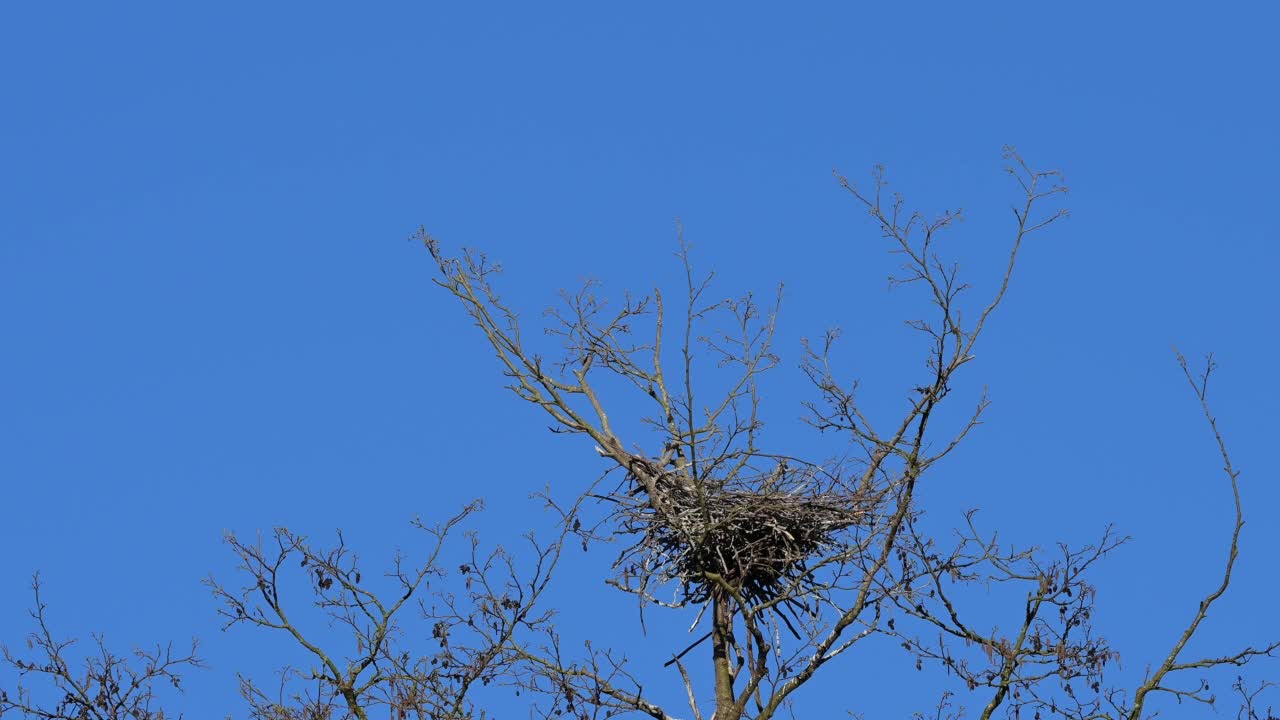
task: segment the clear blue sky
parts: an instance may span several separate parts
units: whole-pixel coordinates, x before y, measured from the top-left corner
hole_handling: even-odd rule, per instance
[[[973,505],[1021,545],[1090,537],[1109,520],[1137,539],[1099,573],[1102,631],[1120,647],[1130,672],[1155,659],[1216,569],[1230,518],[1218,461],[1169,350],[1217,351],[1222,367],[1214,401],[1243,477],[1249,520],[1238,587],[1210,630],[1222,644],[1280,632],[1275,606],[1280,503],[1275,448],[1276,267],[1280,264],[1275,212],[1280,14],[1272,4],[970,3],[683,4],[549,3],[7,3],[0,10],[0,357],[0,640],[19,641],[30,572],[42,570],[57,626],[70,634],[101,630],[116,645],[198,635],[215,670],[192,677],[186,701],[192,718],[239,710],[232,670],[271,657],[284,641],[248,631],[220,634],[201,577],[232,567],[220,533],[283,526],[320,535],[340,526],[367,557],[390,557],[414,514],[437,518],[477,495],[491,502],[481,533],[501,543],[542,522],[524,495],[546,482],[570,491],[596,472],[588,446],[545,433],[545,421],[500,389],[498,371],[456,306],[431,286],[428,257],[403,239],[421,223],[449,244],[482,247],[505,263],[507,295],[535,316],[560,288],[592,275],[615,289],[672,281],[677,215],[703,267],[717,269],[726,292],[786,283],[777,433],[799,433],[799,338],[844,326],[848,374],[892,401],[919,360],[884,280],[893,265],[874,229],[831,179],[832,167],[857,177],[881,161],[909,200],[930,211],[962,205],[970,216],[950,241],[982,284],[1007,235],[1014,189],[1000,170],[1000,146],[1013,143],[1034,163],[1065,170],[1072,218],[1027,247],[1023,269],[965,381],[992,389],[990,422],[938,477],[939,518]],[[876,713],[928,707],[909,696],[909,661],[891,654],[853,659],[816,690],[814,707]],[[627,625],[613,601],[593,601],[565,621],[574,634]],[[609,596],[589,578],[570,595]]]

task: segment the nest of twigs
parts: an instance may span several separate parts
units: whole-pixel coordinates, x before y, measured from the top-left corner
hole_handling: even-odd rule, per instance
[[[717,592],[726,592],[751,605],[783,598],[793,608],[815,581],[811,574],[812,562],[845,541],[840,535],[870,518],[869,500],[854,494],[819,490],[801,484],[779,489],[762,484],[735,489],[699,487],[668,481],[655,485],[657,498],[650,497],[645,485],[636,481],[633,499],[640,500],[623,511],[625,530],[641,536],[630,551],[654,577],[680,582],[683,602],[697,604],[710,600]]]

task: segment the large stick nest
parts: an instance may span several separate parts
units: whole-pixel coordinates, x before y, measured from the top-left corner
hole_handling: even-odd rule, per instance
[[[868,520],[871,508],[868,499],[853,493],[819,490],[805,483],[788,483],[782,488],[767,482],[748,483],[733,490],[666,475],[653,485],[655,498],[647,490],[648,485],[632,474],[632,502],[621,511],[624,531],[641,536],[627,553],[652,579],[675,580],[681,584],[683,602],[698,604],[708,601],[716,592],[730,590],[740,599],[753,605],[781,598],[793,608],[815,582],[810,573],[815,560],[825,556],[844,542],[840,534]]]

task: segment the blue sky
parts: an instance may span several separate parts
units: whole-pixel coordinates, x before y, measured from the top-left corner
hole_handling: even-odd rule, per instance
[[[476,495],[490,503],[480,532],[498,543],[542,522],[525,496],[546,482],[570,492],[597,471],[588,446],[546,433],[543,420],[502,390],[496,366],[453,302],[431,285],[429,258],[403,239],[421,223],[450,246],[478,246],[504,262],[506,293],[534,318],[559,289],[593,276],[615,291],[677,281],[675,227],[679,216],[700,267],[716,270],[725,293],[787,284],[775,386],[778,439],[801,438],[799,340],[841,325],[848,373],[888,403],[899,397],[919,358],[901,323],[904,294],[885,288],[893,262],[873,227],[831,178],[832,168],[858,178],[879,161],[911,203],[930,212],[962,206],[969,217],[950,240],[980,289],[988,287],[1008,233],[1014,189],[1001,171],[1002,144],[1066,173],[1072,218],[1036,239],[966,381],[992,390],[990,422],[938,477],[938,517],[974,506],[1020,544],[1086,539],[1111,520],[1136,540],[1100,572],[1102,627],[1135,672],[1159,656],[1217,567],[1230,517],[1218,460],[1169,348],[1218,353],[1221,369],[1213,399],[1242,476],[1249,520],[1238,586],[1210,630],[1224,644],[1280,631],[1273,605],[1280,505],[1274,444],[1277,232],[1275,222],[1277,11],[1270,3],[1122,5],[1113,3],[688,4],[222,4],[124,3],[6,3],[0,13],[0,480],[3,496],[0,640],[18,641],[30,572],[42,570],[58,626],[68,633],[104,632],[117,644],[199,635],[215,671],[192,677],[186,699],[193,718],[239,710],[232,672],[245,654],[270,657],[280,639],[219,631],[202,577],[232,568],[220,533],[283,526],[320,535],[338,527],[371,559],[411,541],[407,520],[442,516]],[[847,704],[835,685],[820,685],[815,707],[889,713],[929,704],[879,698],[870,684]],[[617,623],[618,606],[600,599],[573,614],[575,633]],[[847,684],[876,674],[864,657],[836,671]],[[598,589],[584,579],[564,602]]]

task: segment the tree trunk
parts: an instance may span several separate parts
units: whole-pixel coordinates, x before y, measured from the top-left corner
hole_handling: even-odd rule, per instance
[[[712,720],[739,720],[741,713],[735,701],[733,684],[734,678],[731,655],[733,614],[731,598],[718,587],[713,594],[713,660],[715,676],[716,710]]]

